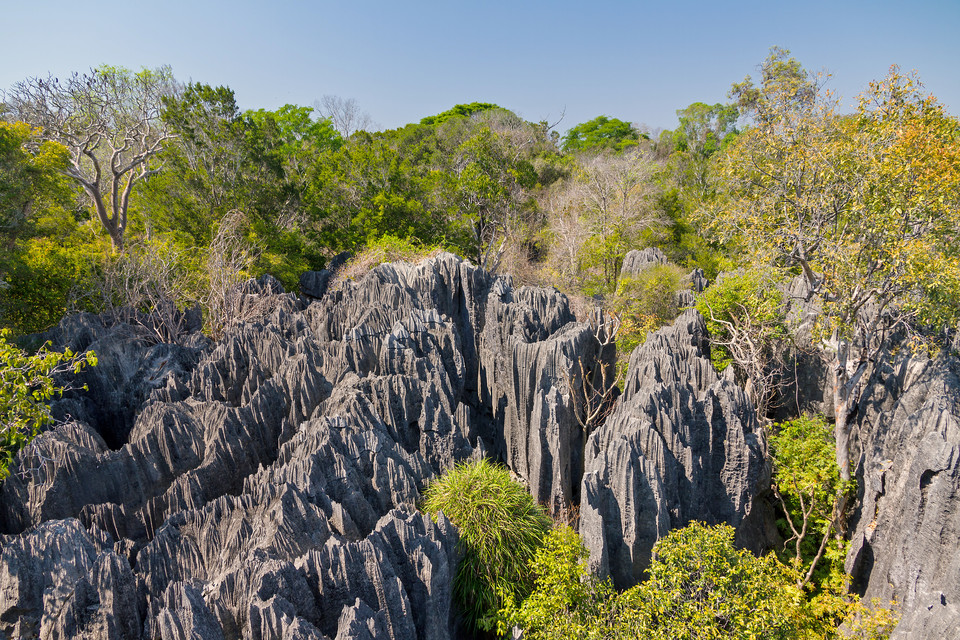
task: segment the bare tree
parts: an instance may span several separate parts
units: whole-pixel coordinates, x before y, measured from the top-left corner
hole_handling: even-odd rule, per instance
[[[165,142],[174,136],[160,117],[161,97],[174,94],[179,90],[169,67],[133,72],[120,68],[103,66],[84,74],[75,73],[62,82],[56,77],[31,78],[16,84],[3,97],[7,118],[26,122],[41,129],[34,145],[49,139],[65,145],[71,153],[71,161],[63,172],[80,184],[92,200],[101,224],[109,234],[115,250],[123,248],[129,202],[133,186],[159,170],[151,161],[161,150]]]
[[[598,306],[590,315],[590,324],[596,343],[597,362],[592,368],[585,363],[582,358],[578,358],[577,365],[568,376],[568,385],[574,398],[578,399],[577,419],[584,432],[584,442],[595,429],[603,424],[611,411],[617,395],[616,380],[616,371],[612,363],[604,362],[604,352],[615,348],[617,336],[621,327],[621,317]]]
[[[259,250],[243,238],[242,228],[248,223],[246,215],[237,209],[226,214],[220,222],[217,232],[208,248],[207,273],[209,283],[208,296],[206,302],[207,316],[207,326],[214,338],[219,338],[225,329],[234,323],[259,315],[266,315],[266,310],[245,308],[244,302],[247,280],[251,268],[258,256]],[[269,300],[263,300],[264,304],[269,304]]]
[[[362,111],[354,98],[344,99],[335,95],[324,95],[322,99],[315,102],[314,107],[324,118],[328,118],[332,123],[335,129],[345,138],[349,137],[353,132],[371,128],[372,120],[368,112]]]
[[[124,252],[113,256],[106,262],[95,288],[85,294],[98,304],[113,321],[138,326],[146,330],[146,336],[157,343],[177,343],[188,334],[190,327],[189,315],[181,309],[198,303],[190,277],[184,266],[185,252],[164,244],[142,244],[138,242],[130,244]]]

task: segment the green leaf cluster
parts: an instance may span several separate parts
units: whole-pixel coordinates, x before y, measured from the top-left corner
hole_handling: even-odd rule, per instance
[[[514,627],[522,629],[525,637],[531,640],[546,640],[556,638],[600,638],[610,628],[610,615],[616,603],[617,594],[608,580],[600,580],[590,574],[586,564],[587,552],[578,534],[566,525],[552,530],[545,539],[543,547],[537,551],[529,566],[535,577],[535,588],[520,604],[512,593],[502,593],[503,605],[498,614],[497,632],[506,638]]]
[[[10,473],[12,464],[18,452],[32,441],[44,427],[52,422],[48,402],[61,394],[64,388],[55,381],[55,377],[69,372],[78,373],[88,364],[96,366],[96,355],[92,352],[77,356],[68,350],[61,353],[50,351],[44,346],[35,355],[29,355],[7,341],[11,331],[3,328],[0,332],[0,482]]]
[[[842,585],[844,575],[843,562],[846,549],[837,532],[837,526],[843,514],[839,513],[845,497],[854,491],[855,481],[842,481],[835,457],[835,443],[832,426],[827,423],[822,416],[805,416],[773,425],[770,441],[775,490],[783,508],[778,526],[784,538],[785,556],[796,563],[804,572],[811,571],[813,586],[820,586],[826,581],[833,581],[838,586]],[[821,544],[827,545],[823,552],[827,562],[818,565]],[[785,553],[791,545],[793,553]]]
[[[757,270],[745,269],[732,273],[727,273],[698,296],[696,306],[699,313],[704,316],[711,338],[711,360],[716,368],[721,371],[734,362],[731,341],[742,339],[755,348],[758,356],[768,360],[780,342],[787,337],[786,308],[783,296],[777,287],[775,279]]]
[[[647,136],[636,129],[628,122],[602,115],[573,127],[562,137],[562,149],[567,152],[577,152],[609,150],[620,152],[638,146],[641,138]]]
[[[633,350],[645,341],[648,334],[673,321],[680,312],[677,301],[677,292],[689,287],[686,271],[679,266],[667,263],[649,266],[637,274],[620,278],[615,295],[609,301],[610,308],[621,319],[621,327],[617,334],[618,378],[623,376]]]

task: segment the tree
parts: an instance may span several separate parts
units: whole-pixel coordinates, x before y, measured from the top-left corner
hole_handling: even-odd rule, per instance
[[[50,141],[35,146],[31,152],[27,147],[37,132],[27,123],[19,122],[9,123],[0,121],[0,234],[5,235],[6,244],[12,243],[28,221],[39,202],[61,203],[70,199],[70,194],[60,174],[68,164],[68,151],[61,145]]]
[[[324,119],[329,121],[342,138],[349,138],[354,132],[367,130],[373,125],[369,114],[360,110],[358,103],[352,98],[346,99],[333,95],[324,95],[322,99],[315,102],[314,106]]]
[[[732,365],[736,378],[753,402],[761,421],[766,421],[776,384],[784,369],[784,351],[788,334],[786,323],[786,304],[773,278],[754,270],[744,270],[739,272],[725,274],[723,278],[704,291],[697,299],[696,308],[704,316],[711,340],[711,359],[718,371]]]
[[[571,128],[562,138],[562,150],[569,152],[611,150],[617,153],[638,145],[641,137],[645,137],[629,123],[618,119],[601,115],[587,122],[579,124]]]
[[[459,104],[448,110],[436,115],[426,117],[420,120],[420,124],[425,125],[438,125],[452,118],[470,118],[475,114],[490,110],[498,110],[503,109],[496,104],[490,103],[473,102],[468,104]]]
[[[669,164],[680,191],[687,201],[695,204],[709,199],[713,193],[713,186],[710,179],[714,156],[721,148],[732,141],[738,133],[736,126],[739,116],[737,105],[717,103],[711,106],[698,101],[676,112],[679,120],[679,126],[671,135],[674,150],[670,157]]]
[[[784,550],[793,543],[792,560],[795,566],[804,570],[802,577],[798,575],[798,586],[803,587],[813,579],[820,561],[829,550],[836,566],[831,566],[819,573],[843,573],[842,560],[845,554],[832,534],[840,532],[845,502],[843,498],[853,487],[840,479],[840,471],[834,457],[835,448],[829,425],[820,416],[806,416],[778,424],[770,440],[774,471],[774,492],[783,510],[783,518],[777,521],[785,535]]]
[[[134,72],[118,67],[101,66],[85,74],[73,74],[63,82],[52,76],[30,79],[17,83],[5,96],[5,107],[13,118],[27,122],[39,129],[35,144],[45,141],[59,142],[70,150],[70,160],[63,172],[79,183],[92,200],[100,223],[109,234],[115,249],[122,249],[128,222],[129,199],[135,185],[158,171],[151,161],[173,136],[160,114],[162,97],[174,94],[179,90],[169,67]]]
[[[755,638],[788,640],[819,639],[887,638],[898,620],[892,610],[867,608],[855,596],[846,598],[833,592],[811,596],[798,586],[798,574],[794,567],[780,562],[773,553],[761,558],[734,547],[734,530],[725,525],[711,527],[695,522],[686,527],[674,530],[656,544],[647,582],[618,594],[607,579],[602,581],[590,574],[585,563],[586,553],[578,536],[568,528],[554,529],[530,563],[536,586],[528,598],[518,604],[512,594],[504,593],[502,607],[498,615],[498,631],[505,638],[517,627],[531,640],[564,640],[571,638],[606,640],[624,638],[650,640],[718,640],[730,638]]]
[[[528,598],[519,604],[511,593],[501,593],[503,605],[498,614],[497,630],[501,637],[509,637],[513,628],[523,629],[523,637],[532,640],[551,640],[557,638],[594,638],[598,632],[614,632],[610,613],[617,595],[609,580],[601,580],[590,574],[586,562],[588,554],[578,534],[571,527],[563,526],[552,530],[546,537],[543,547],[536,552],[530,563],[530,569],[535,577],[535,588]]]
[[[624,255],[636,244],[642,232],[661,223],[650,205],[653,188],[653,166],[647,155],[638,151],[624,154],[603,153],[584,159],[575,180],[571,185],[573,205],[590,233],[579,253],[579,267],[588,273],[586,285],[596,291],[609,292],[615,291]]]
[[[146,200],[144,209],[150,223],[158,231],[188,234],[194,244],[203,245],[210,241],[214,227],[227,211],[245,206],[244,166],[246,155],[246,124],[236,103],[234,92],[229,87],[190,83],[177,95],[163,96],[162,119],[177,138],[176,143],[167,145],[159,159],[165,163],[165,171],[141,185],[141,195]]]
[[[773,554],[758,558],[734,546],[734,530],[725,524],[711,527],[695,522],[686,527],[672,531],[655,545],[648,580],[624,594],[624,599],[636,604],[630,625],[634,637],[654,640],[679,638],[700,639],[741,638],[802,638],[802,628],[813,622],[805,609],[802,591],[795,585],[793,572],[779,562]]]
[[[837,101],[822,88],[822,78],[806,74],[788,52],[775,48],[761,68],[763,77],[758,88],[748,78],[732,90],[753,125],[736,139],[723,160],[722,170],[729,183],[728,199],[710,212],[728,238],[738,238],[756,259],[799,270],[823,308],[816,328],[832,370],[837,461],[843,481],[850,480],[852,439],[850,414],[857,401],[863,377],[886,346],[886,338],[900,328],[925,329],[928,336],[945,326],[955,326],[960,311],[955,293],[960,283],[960,154],[960,124],[931,97],[921,93],[918,79],[902,75],[895,66],[883,81],[872,83],[851,117],[836,114]]]

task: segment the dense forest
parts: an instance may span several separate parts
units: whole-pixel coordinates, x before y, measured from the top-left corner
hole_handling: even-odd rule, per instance
[[[617,367],[584,385],[586,434],[602,423],[622,389],[631,352],[693,305],[709,328],[712,364],[745,390],[763,426],[773,470],[772,500],[783,545],[761,558],[735,548],[732,529],[698,525],[676,530],[659,542],[645,582],[620,592],[587,570],[586,553],[575,532],[575,515],[541,512],[504,488],[502,510],[480,518],[471,502],[462,523],[452,514],[471,490],[433,484],[424,511],[444,511],[478,550],[459,589],[470,624],[490,634],[524,628],[524,638],[885,637],[897,622],[896,603],[860,603],[844,574],[848,518],[856,488],[852,414],[872,367],[891,353],[948,354],[957,350],[960,325],[960,121],[924,91],[918,77],[894,67],[859,96],[857,109],[845,113],[824,75],[810,73],[784,49],[774,48],[755,73],[732,85],[728,103],[695,103],[678,110],[675,130],[648,131],[606,114],[559,132],[562,123],[529,122],[496,103],[465,103],[396,130],[370,131],[356,102],[330,97],[315,105],[241,111],[230,87],[179,82],[168,68],[132,70],[105,66],[67,77],[28,78],[2,93],[0,132],[0,399],[0,483],[22,447],[51,422],[46,406],[69,372],[96,365],[97,355],[36,351],[43,334],[69,313],[88,312],[143,326],[158,343],[178,343],[196,318],[213,340],[244,318],[238,291],[266,273],[297,293],[303,274],[330,268],[336,281],[360,278],[372,265],[451,252],[518,285],[553,286],[572,300],[579,320],[592,323],[617,350]],[[831,373],[830,416],[802,414],[785,399],[784,380],[802,353],[818,355]],[[495,466],[458,466],[442,482],[513,482]],[[819,305],[816,324],[800,327],[792,310],[797,291]],[[649,265],[632,269],[624,261],[633,250],[647,250]],[[492,522],[516,522],[506,539],[485,530]]]

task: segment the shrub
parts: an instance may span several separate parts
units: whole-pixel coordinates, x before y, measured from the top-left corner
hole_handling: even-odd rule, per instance
[[[11,331],[4,329],[0,331],[0,482],[6,477],[17,452],[29,444],[42,428],[52,421],[48,404],[51,399],[61,394],[64,388],[55,383],[54,377],[70,371],[77,373],[87,364],[96,366],[96,356],[92,351],[76,357],[69,349],[61,353],[48,351],[45,345],[32,357],[6,341]]]
[[[758,557],[734,547],[734,530],[725,524],[711,527],[696,522],[684,528],[674,530],[655,545],[648,581],[622,594],[625,600],[633,603],[630,626],[636,637],[655,639],[706,638],[799,638],[808,621],[803,605],[803,593],[795,584],[793,572],[773,555]]]
[[[828,579],[842,586],[844,575],[845,544],[834,535],[844,515],[845,496],[853,492],[854,481],[842,481],[835,456],[835,442],[832,428],[821,416],[806,416],[774,425],[774,432],[770,440],[774,471],[774,490],[782,509],[782,516],[777,523],[784,538],[784,551],[792,545],[791,559],[806,571],[803,581],[819,585]],[[818,570],[818,564],[824,556],[829,562]]]
[[[625,373],[632,351],[646,340],[648,334],[673,321],[680,312],[675,294],[685,287],[684,279],[686,272],[680,267],[670,264],[649,266],[638,274],[621,278],[615,295],[611,301],[610,308],[621,318],[621,325],[617,336],[618,378],[622,378]]]
[[[695,522],[684,528],[673,530],[655,545],[647,581],[618,595],[608,583],[590,575],[585,562],[586,552],[578,536],[569,527],[552,531],[530,565],[536,580],[536,589],[519,606],[512,597],[505,597],[498,621],[498,631],[503,635],[518,626],[528,640],[608,639],[681,640],[718,640],[732,638],[796,640],[852,639],[875,640],[887,638],[899,619],[894,611],[877,606],[868,607],[835,585],[810,597],[810,591],[798,586],[799,576],[795,566],[782,564],[773,553],[760,558],[734,546],[734,530],[727,525],[709,526]]]
[[[438,246],[423,245],[415,238],[401,238],[390,235],[386,235],[368,243],[366,247],[355,256],[349,259],[336,273],[331,286],[336,287],[348,280],[358,280],[375,267],[384,263],[402,261],[414,263],[437,254],[441,251]]]
[[[590,574],[586,564],[587,552],[578,534],[567,525],[555,529],[548,534],[542,548],[535,553],[530,568],[535,577],[535,587],[530,596],[519,605],[511,594],[501,594],[504,604],[498,615],[497,629],[501,636],[507,636],[514,627],[521,628],[527,640],[546,640],[554,638],[581,638],[594,637],[597,632],[608,626],[616,595],[609,580],[600,580]]]
[[[501,603],[501,593],[522,599],[528,595],[533,584],[529,565],[551,527],[551,520],[522,485],[512,480],[507,469],[485,460],[459,465],[430,484],[425,493],[422,508],[428,514],[444,513],[460,531],[461,560],[454,582],[454,595],[468,624],[482,630],[493,630]]]

